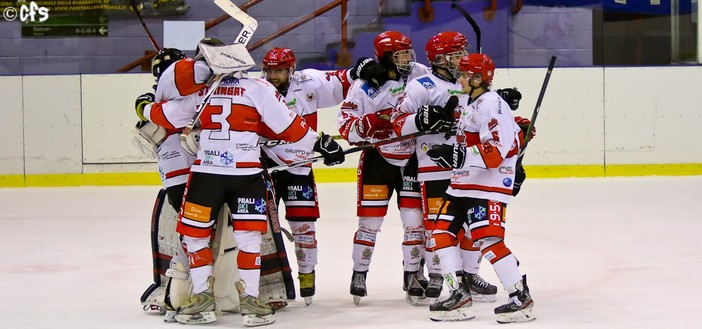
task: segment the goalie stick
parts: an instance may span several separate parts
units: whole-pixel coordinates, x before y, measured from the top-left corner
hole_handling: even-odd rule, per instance
[[[557,58],[556,56],[552,56],[550,60],[546,74],[533,112],[531,117],[531,121],[528,127],[524,140],[524,144],[521,148],[519,153],[518,164],[521,165],[525,150],[532,136],[532,130],[540,110],[540,109],[545,93],[547,87]]]
[[[136,15],[147,35],[152,45],[156,51],[160,52],[161,50],[160,46],[158,44],[150,31],[148,27],[145,23],[142,16],[141,15],[135,0],[130,0],[130,4],[132,9]]]
[[[233,18],[238,21],[243,25],[241,30],[235,39],[236,43],[247,45],[250,41],[258,26],[257,20],[247,14],[229,0],[214,0],[214,3]],[[208,94],[203,99],[198,107],[197,111],[183,130],[180,136],[180,141],[185,141],[186,137],[191,133],[198,121],[206,104],[207,104],[212,95],[219,85],[225,75],[217,75],[210,85]]]

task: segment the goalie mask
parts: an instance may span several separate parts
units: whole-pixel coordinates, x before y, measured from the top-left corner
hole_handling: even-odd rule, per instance
[[[382,63],[395,68],[397,72],[403,75],[408,75],[411,71],[416,60],[416,56],[409,38],[405,35],[396,31],[387,31],[379,34],[374,40],[375,57]]]
[[[164,48],[159,51],[152,61],[151,68],[152,74],[158,79],[167,68],[172,64],[181,59],[186,58],[182,51],[174,48]]]
[[[427,43],[425,49],[429,63],[433,66],[447,70],[452,75],[453,79],[458,77],[458,66],[460,59],[468,54],[468,42],[464,35],[458,32],[441,32],[431,38]]]
[[[295,69],[296,58],[294,52],[288,48],[280,48],[276,47],[269,50],[262,60],[262,69],[264,78],[276,87],[280,91],[285,90],[292,79]],[[287,77],[282,73],[287,71]]]

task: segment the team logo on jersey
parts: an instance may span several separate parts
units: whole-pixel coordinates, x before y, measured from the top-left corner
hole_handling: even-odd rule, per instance
[[[346,101],[342,103],[341,108],[345,110],[352,110],[354,111],[358,109],[358,105],[352,102]]]
[[[316,99],[316,95],[313,93],[307,93],[306,96],[306,98],[308,102],[312,102]]]
[[[511,178],[504,178],[502,182],[505,187],[509,187],[513,185],[512,184],[513,182]]]
[[[305,83],[313,80],[312,79],[310,76],[303,74],[301,74],[298,81],[301,83]]]
[[[428,77],[423,77],[416,80],[426,89],[432,89],[436,87],[436,85],[434,81],[433,81]]]
[[[262,214],[266,212],[266,208],[267,208],[265,200],[262,198],[258,198],[260,199],[256,199],[254,206],[255,211]]]
[[[221,163],[225,166],[228,166],[232,164],[233,162],[233,155],[230,153],[226,151],[224,153],[220,154],[219,158],[220,162]]]
[[[164,170],[160,165],[158,168],[158,169],[161,179],[161,180],[165,180],[166,176]]]
[[[454,95],[461,95],[465,93],[461,90],[458,90],[448,89],[448,92],[449,96]]]

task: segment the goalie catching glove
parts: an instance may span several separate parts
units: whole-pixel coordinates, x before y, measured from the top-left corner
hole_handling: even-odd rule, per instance
[[[420,108],[416,114],[415,119],[415,123],[419,131],[444,132],[450,131],[455,121],[454,111],[458,103],[458,98],[455,96],[451,96],[448,100],[445,106],[430,105],[426,105]]]
[[[446,169],[453,168],[463,168],[465,161],[466,155],[466,151],[465,147],[454,145],[440,144],[431,146],[433,147],[427,151],[427,154],[430,158],[434,162],[441,167]]]
[[[330,166],[340,164],[345,161],[345,155],[340,145],[329,135],[321,133],[319,138],[314,145],[313,150],[321,154],[324,158],[324,165]]]
[[[143,121],[149,121],[148,119],[144,117],[144,107],[149,104],[155,102],[155,95],[152,93],[146,93],[141,95],[136,99],[135,104],[135,108],[137,116]]]

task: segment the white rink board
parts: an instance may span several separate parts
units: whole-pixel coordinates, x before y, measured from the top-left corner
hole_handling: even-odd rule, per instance
[[[2,113],[3,117],[0,121],[0,130],[4,135],[4,139],[0,146],[0,173],[13,174],[24,174],[24,143],[23,134],[24,126],[22,108],[22,77],[0,77],[0,95],[2,95]]]
[[[41,174],[82,173],[81,116],[81,106],[80,75],[71,76],[23,76],[23,100],[25,129],[24,133],[25,147],[25,174]]]
[[[142,94],[153,91],[154,77],[150,74],[114,74],[110,75],[82,75],[83,92],[82,103],[83,125],[83,163],[119,163],[154,162],[155,160],[147,158],[131,144],[132,136],[132,129],[138,120],[134,107],[135,99]]]
[[[611,164],[652,163],[699,163],[702,155],[702,146],[695,136],[702,123],[702,111],[697,100],[702,86],[702,67],[673,67],[669,68],[653,67],[645,68],[611,68],[606,70],[605,102],[606,124],[605,144],[606,148],[606,163]]]
[[[525,162],[529,165],[578,165],[702,163],[702,143],[695,142],[690,136],[702,123],[702,117],[694,99],[702,82],[702,67],[606,68],[557,68],[552,75],[537,122],[537,136],[531,144]],[[133,168],[156,162],[142,156],[131,144],[131,130],[137,119],[134,113],[134,98],[152,89],[153,77],[149,74],[116,74],[109,75],[1,77],[0,82],[4,104],[6,142],[0,148],[0,174],[36,174],[102,172],[99,166],[116,170]],[[494,88],[517,87],[525,95],[516,116],[531,117],[545,74],[546,68],[525,68],[521,69],[498,69]],[[336,120],[338,107],[319,109],[319,130],[331,135],[337,135]],[[354,168],[357,164],[358,154],[352,154],[340,168]],[[318,162],[317,167],[326,167]]]

